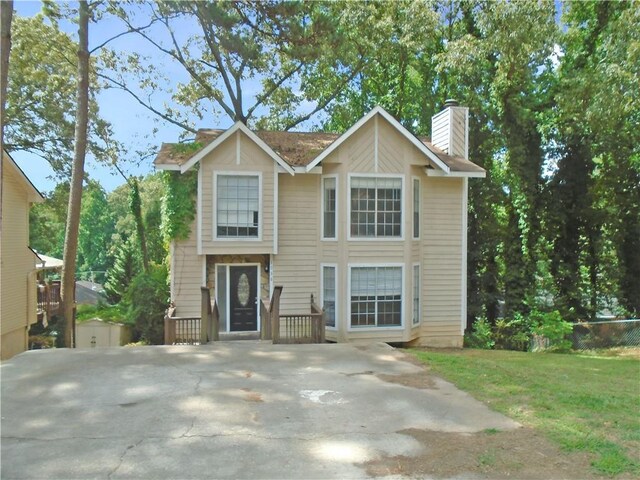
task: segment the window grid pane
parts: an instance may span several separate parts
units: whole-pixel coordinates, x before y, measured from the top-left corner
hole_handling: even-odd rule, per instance
[[[386,178],[352,177],[351,182],[351,236],[356,237],[401,237],[401,178]]]
[[[420,234],[420,182],[418,179],[414,179],[413,184],[413,238],[419,238]]]
[[[325,326],[336,327],[336,312],[335,308],[336,304],[335,271],[335,267],[324,266],[323,269],[323,306],[325,314]]]
[[[401,326],[402,311],[402,269],[398,267],[353,267],[351,271],[351,327],[380,326]]]
[[[414,265],[413,270],[413,324],[415,325],[420,323],[420,265]]]
[[[217,179],[217,196],[216,200],[217,236],[222,237],[258,237],[259,224],[259,176],[242,176],[220,175]]]
[[[325,178],[323,185],[323,205],[324,225],[323,238],[336,238],[336,178]]]

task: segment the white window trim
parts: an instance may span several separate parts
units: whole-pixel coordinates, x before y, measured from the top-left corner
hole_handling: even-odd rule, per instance
[[[350,263],[346,266],[348,267],[347,303],[347,332],[355,332],[398,331],[405,330],[405,321],[406,313],[405,309],[406,301],[406,296],[405,263],[384,263],[374,264],[368,263],[364,264],[356,263]],[[351,292],[352,268],[366,268],[385,267],[401,267],[401,322],[400,326],[351,327]]]
[[[323,309],[324,301],[324,267],[334,268],[335,288],[335,326],[331,327],[325,325],[325,328],[329,330],[334,331],[338,330],[339,320],[339,290],[338,265],[334,263],[320,263],[320,302],[319,306]]]
[[[422,323],[422,271],[420,263],[414,263],[412,266],[412,328],[420,327]],[[415,274],[416,266],[418,271],[418,319],[417,323],[414,317],[413,304],[414,300],[416,276]]]
[[[405,206],[405,176],[400,174],[357,173],[348,173],[347,198],[347,209],[348,213],[347,226],[347,241],[355,241],[394,242],[404,241]],[[391,236],[387,237],[367,237],[351,236],[351,218],[352,214],[351,209],[351,182],[354,177],[358,178],[362,177],[373,178],[395,178],[401,180],[401,194],[400,203],[401,207],[400,230],[400,236],[396,237]]]
[[[417,176],[412,176],[412,187],[411,206],[411,210],[412,214],[411,218],[412,240],[421,240],[422,222],[422,188],[421,179]],[[418,197],[418,234],[419,235],[415,236],[415,228],[414,221],[415,207],[414,200],[416,185],[417,181]]]
[[[226,171],[222,172],[216,171],[213,175],[213,186],[212,211],[213,219],[212,231],[214,241],[227,242],[262,242],[263,224],[263,176],[261,171]],[[219,176],[258,176],[258,186],[259,190],[258,195],[258,237],[219,237],[217,233],[217,180]]]
[[[331,175],[326,175],[321,177],[321,239],[324,241],[338,241],[339,235],[338,229],[339,221],[338,223],[339,207],[339,201],[338,174],[333,174]],[[324,220],[325,198],[325,190],[324,185],[325,179],[335,178],[335,212],[334,227],[335,237],[325,237],[325,224]]]
[[[230,279],[230,267],[246,267],[255,266],[257,270],[257,290],[256,292],[258,303],[261,299],[261,265],[258,263],[221,263],[215,265],[215,302],[219,305],[218,270],[219,268],[224,267],[226,270],[226,276],[227,294],[229,293]],[[245,333],[243,332],[230,332],[230,303],[231,303],[227,297],[226,306],[226,313],[225,311],[227,322],[226,329],[223,333]],[[257,326],[257,330],[247,332],[261,332],[261,327],[260,304],[256,303]]]

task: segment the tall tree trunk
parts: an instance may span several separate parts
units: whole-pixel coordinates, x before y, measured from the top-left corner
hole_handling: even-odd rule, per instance
[[[73,313],[75,301],[75,276],[77,257],[81,202],[85,157],[87,144],[89,85],[89,62],[88,39],[89,8],[86,0],[79,2],[78,29],[79,38],[78,43],[78,81],[75,132],[75,144],[65,237],[63,261],[61,295],[62,299],[64,324],[64,345],[69,348],[73,347]]]
[[[11,27],[13,12],[13,0],[2,1],[0,8],[0,97],[0,232],[2,232],[2,197],[3,163],[1,157],[4,153],[5,104],[8,81],[9,58],[11,46]]]

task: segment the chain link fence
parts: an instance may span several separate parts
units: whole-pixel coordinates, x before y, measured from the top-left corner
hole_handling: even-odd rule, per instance
[[[627,319],[621,320],[587,322],[574,324],[572,335],[573,349],[582,350],[617,347],[640,347],[640,319]]]

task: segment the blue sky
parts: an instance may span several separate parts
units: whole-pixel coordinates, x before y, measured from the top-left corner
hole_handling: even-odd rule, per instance
[[[112,124],[117,139],[124,143],[131,153],[148,145],[160,145],[160,143],[176,141],[181,131],[179,127],[163,122],[158,122],[156,117],[143,107],[135,102],[128,93],[117,90],[103,90],[98,96],[101,116]],[[13,152],[12,156],[38,189],[43,192],[51,191],[57,182],[52,178],[53,172],[47,162],[39,157],[25,152]],[[128,34],[108,45],[117,50],[137,50],[157,58],[156,67],[170,74],[173,81],[186,80],[184,72],[172,65],[167,63],[156,50],[134,34]],[[88,155],[85,169],[91,177],[99,180],[108,192],[125,182],[114,168],[99,165]],[[124,30],[124,26],[114,19],[105,18],[94,24],[90,24],[89,31],[90,49]],[[153,172],[152,159],[145,160],[139,167],[133,163],[138,159],[130,158],[122,162],[126,173],[138,175]],[[36,15],[41,9],[41,1],[18,1],[14,5],[17,15],[25,17]],[[215,127],[226,128],[232,124],[228,119],[217,121],[212,120],[198,127]],[[77,26],[69,22],[60,22],[60,28],[76,38]],[[170,101],[165,97],[158,97],[155,102]],[[188,35],[188,25],[184,33]],[[154,133],[153,128],[159,129]]]

